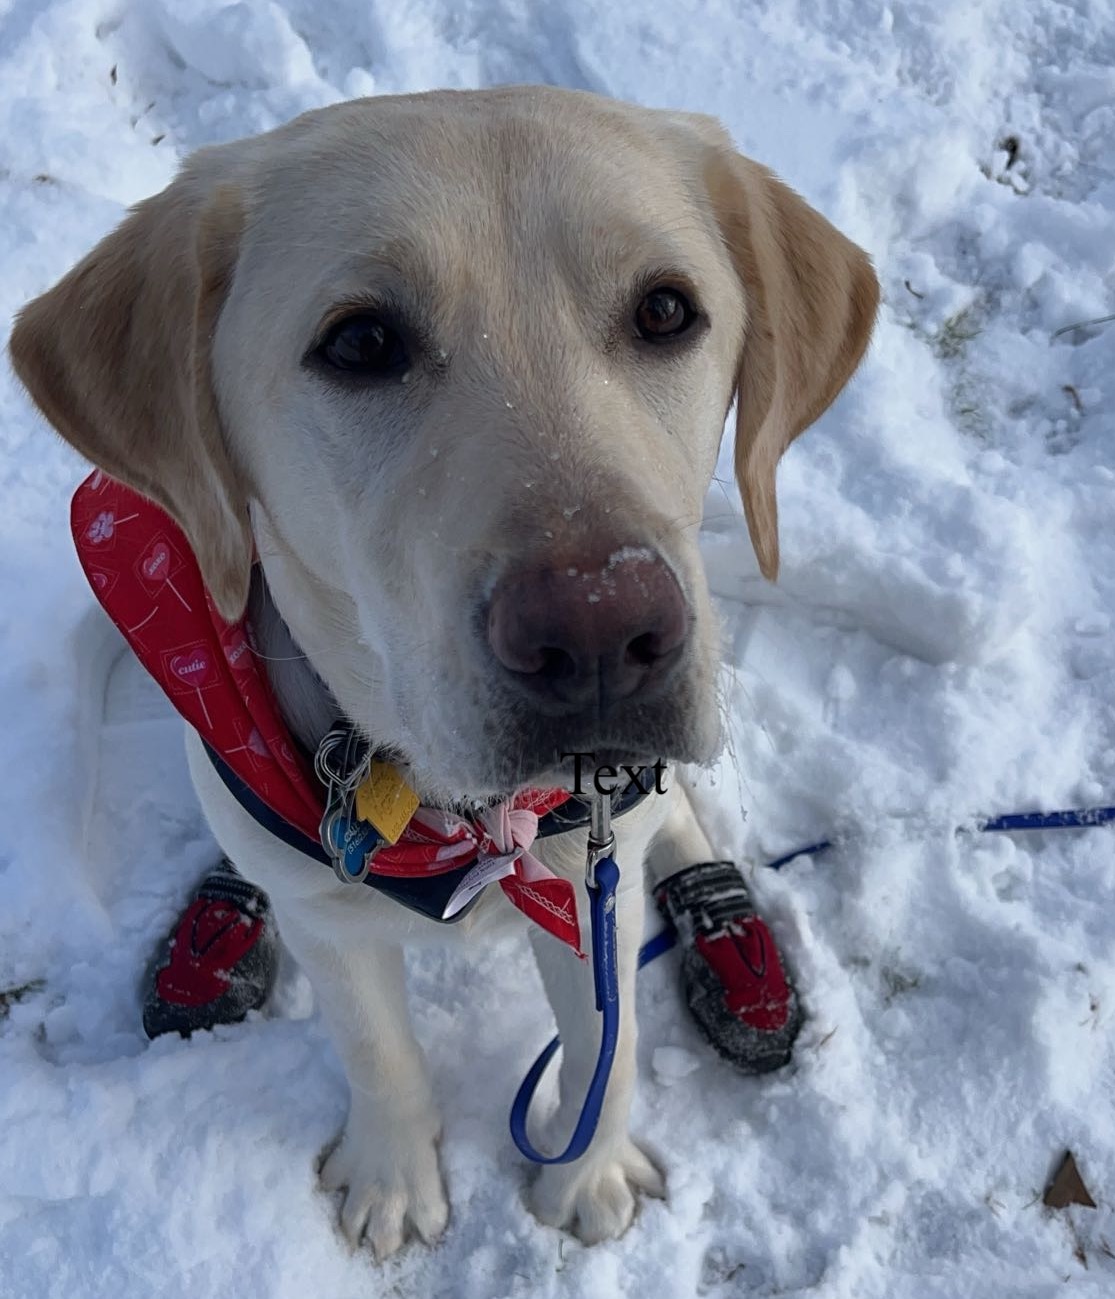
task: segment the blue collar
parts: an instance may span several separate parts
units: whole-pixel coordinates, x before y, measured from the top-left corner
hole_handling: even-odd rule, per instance
[[[447,920],[442,913],[457,887],[472,868],[475,861],[471,860],[452,870],[434,875],[408,877],[382,876],[370,872],[362,879],[364,883],[418,914],[440,923],[456,923],[479,902],[480,893]],[[203,740],[206,753],[225,786],[240,805],[257,823],[281,841],[306,856],[333,869],[333,861],[318,840],[310,838],[267,805],[251,787],[236,774],[215,749]],[[540,818],[536,837],[540,839],[587,827],[590,820],[589,799],[573,795],[568,801]],[[648,795],[635,781],[633,790],[631,786],[614,799],[612,816],[620,816],[638,806]]]

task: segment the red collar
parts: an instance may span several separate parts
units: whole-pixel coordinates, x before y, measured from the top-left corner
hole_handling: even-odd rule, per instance
[[[184,534],[169,516],[149,500],[98,470],[79,486],[71,504],[71,525],[79,559],[97,599],[175,708],[268,807],[315,842],[324,810],[324,791],[290,735],[256,654],[249,622],[226,623],[208,596],[195,558]],[[397,845],[379,849],[372,862],[372,873],[419,877],[455,868],[491,849],[475,823],[420,808]],[[569,881],[529,870],[525,874],[516,862],[516,873],[499,881],[504,892],[517,908],[576,949],[580,949],[574,889]],[[515,797],[510,808],[540,816],[569,799],[564,791],[523,790]]]

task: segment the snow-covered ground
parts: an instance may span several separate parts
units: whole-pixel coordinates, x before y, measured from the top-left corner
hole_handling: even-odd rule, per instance
[[[52,282],[138,199],[168,182],[182,153],[348,96],[508,81],[550,82],[720,115],[745,151],[769,163],[877,257],[886,299],[874,347],[852,388],[786,458],[780,478],[784,575],[777,589],[759,581],[727,473],[709,495],[706,555],[726,618],[731,754],[703,783],[705,811],[723,849],[752,864],[834,831],[840,848],[773,873],[755,867],[754,884],[796,970],[810,1016],[793,1070],[759,1081],[738,1078],[700,1042],[680,1003],[671,957],[645,972],[640,991],[642,1075],[634,1119],[668,1168],[670,1199],[646,1205],[624,1240],[588,1250],[531,1220],[521,1202],[526,1171],[505,1133],[507,1103],[550,1025],[524,943],[467,963],[435,954],[412,963],[413,1000],[448,1125],[444,1155],[455,1216],[436,1250],[413,1247],[382,1269],[343,1248],[312,1163],[343,1117],[346,1089],[302,976],[288,969],[270,1016],[188,1042],[143,1040],[136,994],[148,954],[213,849],[188,785],[175,726],[122,659],[99,692],[114,649],[98,628],[67,537],[67,497],[83,468],[38,421],[6,368],[0,375],[0,736],[0,1296],[4,1299],[139,1297],[564,1296],[816,1295],[825,1299],[983,1299],[1115,1293],[1115,845],[1111,831],[980,838],[954,832],[978,813],[1115,801],[1115,326],[1065,327],[1115,312],[1115,8],[1110,0],[546,0],[285,0],[0,0],[0,311],[6,316]],[[1039,1193],[1064,1149],[1073,1148],[1098,1209],[1044,1210]]]

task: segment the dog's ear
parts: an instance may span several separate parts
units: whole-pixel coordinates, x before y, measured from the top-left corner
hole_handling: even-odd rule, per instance
[[[772,581],[778,577],[779,557],[775,480],[778,461],[789,444],[829,406],[857,367],[870,338],[879,300],[879,287],[869,257],[767,169],[721,146],[712,150],[706,165],[706,181],[724,241],[743,288],[748,318],[738,372],[735,465],[750,534],[763,576]]]
[[[246,503],[222,434],[211,372],[211,340],[235,264],[244,217],[238,191],[231,186],[212,187],[195,169],[183,173],[166,191],[137,205],[123,223],[53,288],[20,311],[9,345],[14,368],[42,412],[67,442],[107,473],[151,498],[174,518],[189,538],[208,589],[221,615],[232,621],[242,614],[247,597],[253,548]]]

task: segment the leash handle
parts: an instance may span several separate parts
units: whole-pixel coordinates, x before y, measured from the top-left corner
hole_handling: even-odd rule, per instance
[[[565,1150],[554,1156],[544,1155],[535,1148],[527,1135],[527,1122],[530,1106],[539,1082],[560,1044],[560,1036],[555,1036],[532,1065],[515,1096],[510,1115],[510,1131],[517,1148],[529,1160],[544,1165],[570,1163],[581,1157],[587,1150],[596,1132],[617,1046],[619,1026],[619,993],[617,967],[616,904],[619,871],[611,851],[594,861],[591,842],[589,860],[593,882],[587,884],[591,922],[593,973],[597,1008],[601,1013],[601,1039],[597,1060],[578,1120]]]

